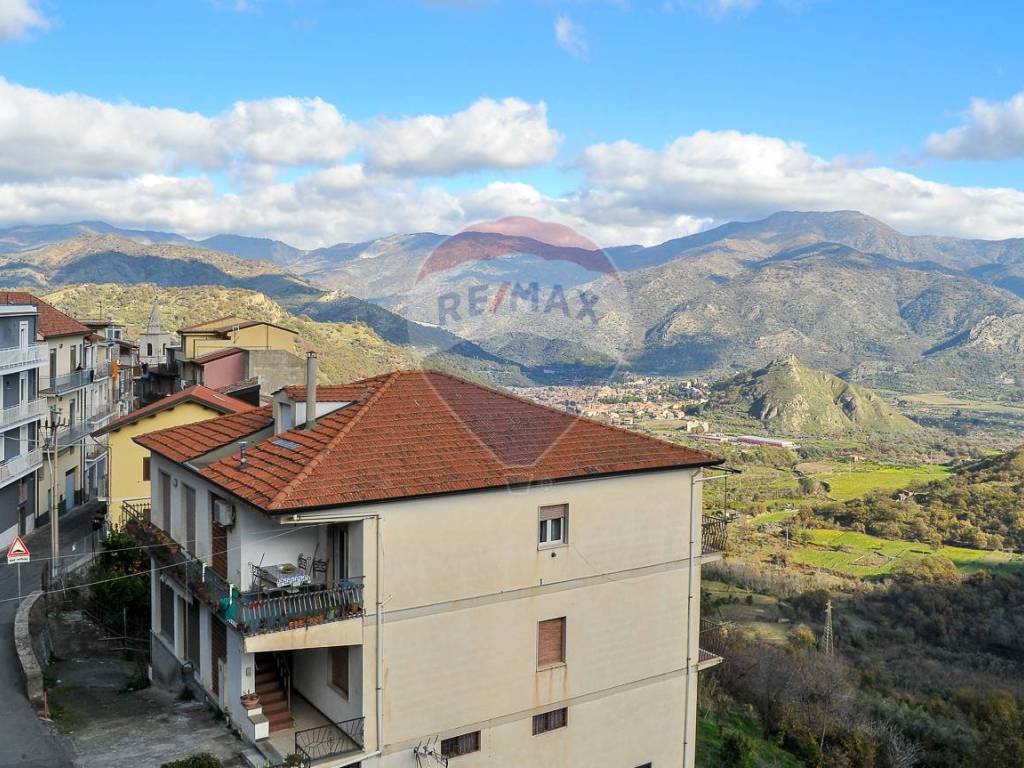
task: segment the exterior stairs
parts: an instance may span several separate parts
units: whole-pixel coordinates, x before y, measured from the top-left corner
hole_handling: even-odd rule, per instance
[[[255,692],[260,696],[260,705],[264,714],[269,722],[269,729],[270,733],[283,730],[288,730],[294,727],[294,721],[289,708],[286,690],[279,676],[277,668],[271,656],[265,660],[258,660],[256,665]]]

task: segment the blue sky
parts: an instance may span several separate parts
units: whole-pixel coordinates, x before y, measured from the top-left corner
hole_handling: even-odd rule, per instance
[[[133,104],[216,118],[237,104],[282,97],[323,100],[350,125],[458,114],[485,98],[543,107],[544,137],[533,131],[506,140],[535,146],[525,157],[461,158],[429,167],[367,162],[367,139],[352,139],[348,152],[255,163],[233,144],[230,163],[185,160],[162,166],[126,159],[124,169],[51,166],[44,174],[0,162],[0,221],[120,212],[121,222],[178,228],[195,234],[227,226],[315,243],[434,223],[454,227],[480,216],[523,212],[559,218],[609,239],[657,239],[737,217],[753,217],[776,207],[870,207],[903,229],[996,237],[1024,234],[1024,105],[1012,101],[1024,88],[1023,3],[846,2],[839,0],[698,0],[679,2],[586,2],[467,0],[360,3],[322,0],[183,0],[155,3],[16,0],[35,17],[8,25],[0,43],[0,77],[22,94],[0,110],[12,121],[28,110],[21,100],[75,92],[115,108]],[[290,184],[300,187],[288,205],[313,204],[302,182],[332,168],[354,166],[366,173],[356,206],[362,218],[375,216],[366,196],[434,211],[428,216],[381,216],[380,227],[345,219],[326,226],[322,216],[287,225],[281,209],[250,222],[221,198],[243,196],[258,209]],[[176,186],[168,214],[153,203],[126,212],[115,195],[141,194],[128,181],[158,174]],[[156,132],[136,140],[157,143],[153,151],[188,157],[195,139]],[[25,203],[47,183],[71,202],[46,208]],[[892,199],[934,196],[933,181],[949,199],[892,212]],[[18,152],[17,131],[5,133],[0,119],[0,150]],[[759,188],[755,196],[728,187],[729,172]],[[972,99],[984,99],[993,107],[983,117],[967,115]],[[485,141],[491,133],[464,133],[447,145]],[[108,201],[92,210],[81,200],[96,189]],[[661,154],[680,138],[685,161]],[[66,103],[39,108],[61,122]],[[182,190],[185,180],[207,182],[209,188]],[[215,215],[187,214],[210,202]],[[757,161],[765,152],[776,157],[758,172]],[[340,208],[353,201],[332,188]],[[713,172],[702,165],[708,151],[715,157]],[[963,134],[928,140],[961,126]],[[766,148],[751,137],[784,144]]]

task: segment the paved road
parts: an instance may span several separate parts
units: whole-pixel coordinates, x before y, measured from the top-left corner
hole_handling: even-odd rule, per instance
[[[72,768],[71,751],[63,739],[39,719],[27,700],[13,641],[13,624],[18,604],[18,581],[17,566],[7,566],[5,558],[0,563],[0,767],[39,768]],[[21,566],[22,594],[39,588],[41,571],[49,567],[50,545],[50,531],[48,526],[25,537],[33,561]],[[91,532],[92,514],[86,508],[61,517],[61,549],[71,563],[83,553],[80,544],[72,553],[71,542],[79,542]]]

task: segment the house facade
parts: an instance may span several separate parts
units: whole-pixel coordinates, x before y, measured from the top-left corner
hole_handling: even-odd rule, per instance
[[[702,515],[701,475],[720,461],[708,455],[556,411],[440,373],[398,372],[341,387],[287,388],[276,394],[273,406],[149,434],[135,440],[152,452],[153,501],[129,509],[129,528],[153,547],[153,676],[165,682],[181,680],[182,669],[271,760],[292,754],[317,765],[418,766],[451,762],[461,766],[693,766],[697,673],[720,660],[701,646],[700,565],[719,556],[725,523]]]
[[[45,345],[37,340],[38,309],[23,297],[11,297],[0,305],[0,387],[3,399],[0,414],[0,541],[0,547],[6,547],[16,535],[32,530],[35,522],[37,488],[43,459],[39,442],[40,421],[46,410],[45,399],[39,396],[39,383],[47,353]]]

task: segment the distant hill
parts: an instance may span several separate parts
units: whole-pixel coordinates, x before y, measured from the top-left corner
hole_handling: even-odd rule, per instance
[[[851,384],[827,372],[810,369],[793,355],[773,361],[761,369],[738,375],[713,387],[711,397],[712,408],[737,412],[760,421],[773,432],[792,434],[826,435],[911,433],[921,429],[916,423],[898,413],[871,390]]]

